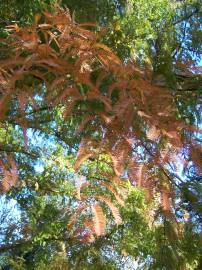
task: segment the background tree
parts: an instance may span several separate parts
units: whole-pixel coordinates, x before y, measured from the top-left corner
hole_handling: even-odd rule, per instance
[[[100,58],[102,64],[112,69],[101,77],[102,84],[100,88],[101,92],[90,102],[91,96],[86,96],[87,101],[81,99],[72,107],[66,111],[66,116],[71,116],[69,120],[63,118],[64,109],[68,109],[71,104],[71,97],[66,105],[62,96],[64,86],[60,83],[54,88],[49,88],[54,81],[52,75],[66,75],[66,71],[55,68],[51,61],[52,53],[56,55],[54,63],[58,61],[57,41],[60,34],[49,35],[50,46],[54,51],[45,52],[36,50],[42,62],[49,57],[49,62],[44,62],[45,66],[39,68],[36,63],[27,63],[23,60],[25,70],[31,72],[37,68],[40,73],[48,70],[45,78],[39,78],[39,73],[29,77],[23,75],[22,80],[14,77],[17,96],[12,97],[12,107],[7,106],[1,111],[2,123],[2,158],[4,173],[7,172],[7,178],[4,177],[4,189],[9,190],[9,186],[5,184],[5,179],[11,179],[16,165],[7,153],[12,153],[20,173],[16,188],[12,190],[6,195],[16,199],[27,219],[21,223],[23,233],[18,235],[19,239],[8,239],[1,248],[2,252],[8,251],[6,259],[16,270],[18,266],[27,269],[31,267],[40,269],[49,263],[52,268],[64,267],[79,268],[93,268],[96,262],[98,269],[122,268],[127,265],[124,256],[128,260],[139,259],[140,267],[160,269],[195,268],[199,259],[199,243],[197,222],[193,211],[193,219],[184,215],[183,208],[187,209],[186,200],[172,206],[178,221],[177,226],[170,213],[170,204],[168,198],[167,186],[159,186],[161,192],[157,193],[157,202],[161,193],[162,199],[162,209],[157,210],[159,203],[148,210],[151,217],[155,216],[155,226],[151,225],[151,221],[145,221],[143,217],[146,207],[143,202],[143,198],[131,187],[128,204],[122,214],[123,224],[118,226],[113,222],[120,219],[119,214],[112,207],[115,218],[110,214],[109,203],[101,202],[104,214],[108,216],[107,234],[91,243],[92,238],[80,228],[84,223],[83,219],[88,213],[76,216],[79,220],[74,228],[65,229],[68,223],[72,224],[72,213],[77,207],[78,201],[86,196],[90,203],[98,201],[95,196],[102,196],[107,193],[113,201],[121,201],[121,197],[113,189],[100,184],[113,173],[118,174],[122,166],[122,161],[111,155],[111,159],[106,153],[97,158],[90,153],[80,151],[75,168],[76,155],[81,139],[90,136],[99,141],[102,133],[100,127],[106,129],[105,124],[100,124],[99,119],[93,118],[91,114],[109,113],[107,94],[108,87],[114,80],[113,73],[117,76],[116,80],[124,81],[115,65],[120,62],[107,48],[99,44],[96,53]],[[134,128],[140,131],[140,138],[144,145],[133,144],[136,153],[141,155],[140,162],[144,161],[146,168],[139,166],[135,167],[136,172],[128,171],[131,181],[142,181],[148,172],[165,181],[168,177],[172,183],[172,187],[179,195],[189,193],[189,199],[195,195],[194,187],[189,180],[178,179],[171,168],[151,168],[152,160],[156,154],[156,148],[161,150],[167,143],[162,141],[156,145],[156,140],[159,135],[147,118],[155,113],[155,102],[150,112],[144,113],[145,105],[141,107],[142,102],[148,102],[145,92],[150,84],[142,80],[141,70],[136,67],[136,80],[143,94],[143,99],[136,95],[140,108],[132,107],[139,113],[136,117],[141,125],[135,124]],[[3,58],[14,56],[16,61],[2,61],[3,69],[8,70],[10,77],[3,72],[2,82],[8,81],[23,67],[12,49],[20,47],[24,50],[21,55],[24,59],[36,49],[32,46],[38,42],[25,32],[21,42],[17,37],[22,37],[17,28],[17,33],[13,40],[21,43],[13,44],[7,54],[4,53]],[[91,62],[85,62],[88,54],[81,58],[83,62],[69,62],[68,70],[72,82],[84,97],[89,90],[88,74],[92,72],[91,80],[94,84],[98,78],[98,72]],[[120,100],[115,88],[111,101],[116,111],[112,110],[111,115],[103,115],[107,121],[113,121],[112,116],[122,109],[125,99]],[[75,182],[75,169],[81,164],[83,154],[89,156],[80,172],[81,174]],[[93,37],[91,33],[81,28],[76,28],[73,33],[82,39],[82,35],[87,35],[87,40]],[[143,247],[133,236],[134,228],[140,230],[140,236],[144,235]],[[163,126],[165,139],[175,144],[172,140],[172,131]],[[161,92],[168,94],[166,89],[156,90],[148,88],[155,92],[155,99],[162,99]],[[115,143],[119,142],[120,127],[112,126],[115,132]],[[81,175],[84,182],[90,180],[90,186],[80,190]],[[39,27],[41,33],[55,30],[44,25]],[[200,152],[194,155],[192,150],[192,157],[197,165],[200,161]],[[196,167],[189,163],[192,174],[199,174],[196,168],[200,169],[200,164]],[[76,44],[69,39],[74,49],[74,56],[80,49],[80,45]],[[125,69],[126,75],[135,76],[131,72],[133,65],[129,66],[129,70]],[[188,241],[190,237],[195,242],[191,251]],[[55,89],[54,97],[48,96],[48,91]],[[135,213],[140,200],[140,211],[142,216]],[[75,77],[80,73],[87,75],[79,78],[79,83]],[[172,261],[172,265],[166,260],[168,252]],[[41,45],[47,44],[43,36],[39,36],[42,41]],[[161,117],[158,121],[161,131],[163,123]],[[44,103],[44,96],[50,98],[48,104]],[[20,253],[16,253],[15,247],[22,247]],[[12,256],[20,258],[15,265]],[[73,73],[70,68],[72,63],[77,73]],[[11,96],[2,100],[9,104]],[[1,99],[6,97],[3,87]],[[191,135],[189,128],[184,135]],[[92,230],[92,224],[84,224]],[[108,61],[103,63],[103,54]],[[187,106],[182,108],[187,114]],[[119,157],[122,149],[117,149]],[[60,105],[53,109],[56,105],[55,100]],[[103,171],[107,174],[103,180]],[[46,16],[50,22],[50,14]],[[93,125],[98,133],[94,133]],[[64,259],[60,259],[63,251]],[[118,123],[119,117],[113,122]],[[143,181],[140,185],[146,187]],[[113,250],[115,242],[117,249]],[[91,49],[84,52],[91,53]],[[40,165],[44,171],[40,172]],[[17,183],[7,181],[13,185]],[[144,230],[147,225],[149,230]],[[123,56],[124,60],[129,56]],[[149,130],[147,124],[152,127]],[[180,231],[183,235],[180,239]],[[150,194],[146,192],[147,198]],[[26,90],[30,89],[31,93]]]

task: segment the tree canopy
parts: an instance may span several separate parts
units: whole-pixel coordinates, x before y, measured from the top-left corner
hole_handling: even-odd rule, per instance
[[[115,1],[42,1],[12,1],[1,2],[0,89],[0,135],[1,221],[0,268],[8,269],[68,269],[201,269],[201,174],[202,170],[201,125],[201,69],[199,65],[201,53],[201,10],[200,1],[180,1],[154,0],[147,2],[141,0]]]

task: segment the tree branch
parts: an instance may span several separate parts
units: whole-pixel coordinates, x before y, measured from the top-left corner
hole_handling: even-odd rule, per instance
[[[25,150],[21,149],[14,148],[12,147],[4,146],[0,145],[0,152],[15,153],[21,153],[29,156],[33,158],[35,158],[39,157],[36,153],[32,152],[29,152]]]
[[[175,25],[189,19],[190,18],[194,15],[198,13],[199,11],[199,10],[197,7],[195,10],[190,13],[185,15],[176,21],[172,23],[174,24],[172,25]]]
[[[0,253],[2,253],[10,251],[17,248],[23,247],[27,245],[33,244],[33,243],[33,239],[23,239],[19,240],[14,243],[1,245],[0,248]],[[50,238],[43,239],[43,241],[68,241],[72,239],[69,236],[68,238],[62,237],[57,237],[59,238],[51,236]],[[38,244],[36,243],[34,243],[34,244]]]

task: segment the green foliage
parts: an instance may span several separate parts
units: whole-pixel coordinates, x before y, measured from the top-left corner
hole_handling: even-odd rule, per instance
[[[55,0],[32,0],[34,1],[28,0],[11,0],[9,1],[3,0],[0,5],[0,9],[1,19],[0,24],[5,25],[9,24],[13,21],[16,22],[20,22],[20,24],[24,24],[31,23],[35,14],[44,10],[50,9],[52,4],[53,5],[59,1]]]

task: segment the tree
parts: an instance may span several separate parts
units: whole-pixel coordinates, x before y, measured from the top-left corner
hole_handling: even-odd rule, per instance
[[[57,246],[59,241],[66,242],[70,247],[69,261],[63,263],[77,269],[83,257],[88,258],[81,267],[93,267],[95,261],[102,270],[103,264],[101,258],[105,257],[105,267],[119,267],[116,262],[108,264],[107,254],[111,252],[116,259],[116,252],[109,249],[106,229],[113,232],[109,237],[111,243],[117,239],[123,254],[140,257],[141,253],[136,254],[126,234],[131,235],[130,227],[134,216],[132,207],[121,226],[121,217],[117,208],[117,203],[123,205],[125,199],[124,192],[131,188],[128,179],[135,185],[144,188],[147,202],[151,202],[152,197],[161,198],[160,209],[158,201],[153,207],[158,213],[160,223],[145,232],[146,238],[149,234],[152,240],[160,239],[155,249],[141,251],[157,259],[152,261],[146,258],[144,262],[157,268],[169,267],[168,262],[162,261],[161,246],[167,244],[167,251],[175,250],[172,261],[180,259],[179,269],[197,266],[198,254],[198,235],[191,230],[190,234],[196,238],[192,259],[186,259],[186,237],[180,237],[186,222],[176,223],[175,218],[174,191],[179,192],[181,180],[172,167],[177,164],[180,157],[187,166],[191,157],[200,173],[200,146],[193,141],[197,128],[180,121],[171,93],[166,89],[151,84],[150,70],[141,69],[135,63],[122,64],[107,46],[98,42],[97,33],[87,30],[86,27],[95,27],[95,24],[76,24],[67,12],[60,10],[54,15],[46,11],[42,17],[37,15],[33,26],[25,28],[13,27],[14,33],[1,43],[6,54],[1,62],[1,105],[2,134],[9,130],[10,139],[3,143],[3,153],[1,165],[3,174],[2,186],[5,191],[9,191],[9,185],[17,185],[16,189],[10,191],[11,196],[15,197],[27,214],[28,228],[23,224],[27,232],[7,249],[11,250],[13,246],[26,246],[31,249],[31,257],[36,256],[36,250],[40,249],[40,256],[45,260],[51,252],[56,255],[64,248]],[[36,158],[44,162],[44,171],[33,176],[36,167]],[[128,206],[133,203],[135,195],[132,187]],[[15,155],[8,154],[15,152],[12,137],[14,135],[18,149]],[[96,252],[99,246],[104,248],[104,255]],[[29,134],[29,128],[39,131],[34,135]],[[21,257],[29,267],[34,262],[28,263],[21,253]],[[53,258],[53,267],[57,267],[57,258]],[[36,140],[41,138],[46,142],[36,144]],[[145,227],[142,217],[140,231]],[[39,269],[45,263],[39,259]],[[20,164],[20,158],[22,154],[26,155]],[[19,136],[17,144],[16,140],[15,132]],[[110,218],[106,224],[105,215]],[[150,208],[151,219],[154,214]],[[176,219],[181,210],[177,210]],[[162,240],[162,228],[165,233]],[[2,251],[6,250],[6,246],[2,246]],[[101,239],[93,240],[100,235]],[[48,164],[47,159],[54,162]],[[192,141],[188,140],[192,134]],[[70,206],[64,211],[67,204]],[[68,224],[68,230],[64,227]],[[126,250],[122,249],[124,244]]]

